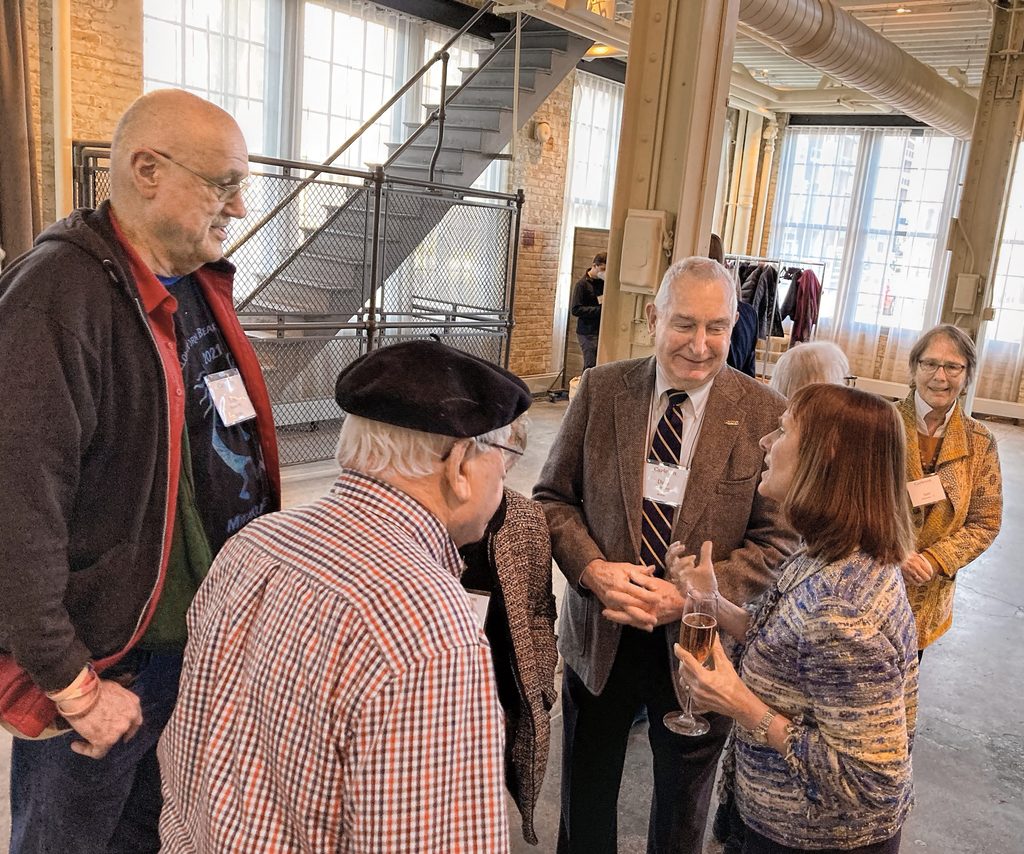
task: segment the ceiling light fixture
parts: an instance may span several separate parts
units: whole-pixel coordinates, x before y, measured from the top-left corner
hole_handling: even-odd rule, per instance
[[[587,50],[584,56],[591,59],[603,57],[620,56],[624,52],[613,46],[602,44],[595,44]]]
[[[908,14],[913,11],[909,8],[904,6],[900,6],[895,9],[896,14]]]

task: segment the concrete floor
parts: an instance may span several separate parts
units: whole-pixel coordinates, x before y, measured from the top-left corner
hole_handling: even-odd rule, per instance
[[[1012,556],[1024,554],[1024,534],[1016,525],[1024,508],[1024,428],[988,422],[998,438],[1003,471],[1005,504],[1003,531],[988,552],[959,579],[954,628],[928,651],[922,668],[919,728],[914,753],[917,805],[904,828],[902,851],[931,851],[940,854],[1015,854],[1024,850],[1024,656],[1024,575]],[[619,851],[623,854],[644,853],[650,789],[650,760],[644,727],[637,727],[632,735],[620,800]],[[524,844],[512,806],[512,851],[517,852],[553,852],[557,829],[561,720],[558,706],[553,710],[551,755],[536,817],[539,847]],[[529,494],[560,423],[566,404],[538,402],[531,411],[530,445],[523,460],[509,476],[509,486]],[[285,501],[291,505],[319,495],[333,479],[334,468],[330,463],[292,468],[285,474]],[[9,829],[7,798],[9,739],[0,733],[0,854],[6,854]],[[565,587],[558,571],[553,576],[557,596]],[[721,850],[709,841],[707,854]]]

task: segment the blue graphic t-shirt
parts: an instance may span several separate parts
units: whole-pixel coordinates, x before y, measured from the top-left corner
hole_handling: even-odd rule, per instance
[[[160,279],[179,304],[174,316],[177,343],[185,390],[185,421],[188,434],[197,508],[214,557],[227,539],[251,521],[270,509],[271,490],[259,443],[256,419],[225,427],[217,411],[205,381],[206,376],[237,367],[235,361],[197,282],[191,275],[177,279]]]

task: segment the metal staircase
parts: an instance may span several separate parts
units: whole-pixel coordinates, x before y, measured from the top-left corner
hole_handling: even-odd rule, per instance
[[[486,200],[487,195],[469,189],[512,139],[515,60],[514,43],[509,34],[495,50],[481,52],[481,67],[463,69],[467,81],[460,86],[446,86],[445,125],[405,123],[410,135],[404,143],[388,143],[390,157],[381,174],[336,204],[325,204],[322,217],[305,213],[305,221],[277,253],[280,259],[272,269],[261,264],[262,274],[238,307],[243,314],[259,316],[301,315],[306,318],[352,318],[367,309],[367,276],[372,272],[368,260],[378,260],[377,281],[384,284],[451,211],[474,196]],[[591,42],[558,30],[525,29],[521,35],[518,118],[521,129],[582,57]],[[372,226],[377,209],[385,221],[380,224],[378,254],[374,256]],[[437,116],[441,105],[428,103],[427,110]],[[374,183],[383,183],[378,207]],[[260,239],[258,230],[244,242]],[[273,219],[260,228],[275,227]],[[231,249],[235,255],[243,242]]]

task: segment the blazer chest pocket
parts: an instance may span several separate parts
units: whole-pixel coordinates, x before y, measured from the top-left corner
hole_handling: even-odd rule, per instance
[[[749,477],[738,480],[720,480],[716,486],[716,491],[718,494],[735,495],[751,492],[757,476],[757,472]]]

